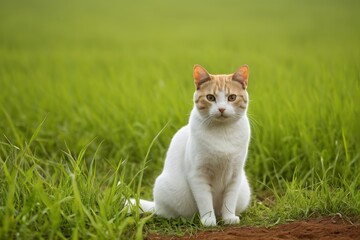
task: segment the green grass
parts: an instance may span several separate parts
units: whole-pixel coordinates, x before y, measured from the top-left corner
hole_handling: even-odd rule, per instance
[[[230,73],[246,62],[250,67],[249,94],[252,137],[247,166],[247,170],[254,194],[251,206],[242,216],[241,224],[270,226],[288,220],[336,214],[358,219],[360,215],[360,28],[360,4],[355,1],[275,1],[271,3],[248,1],[139,1],[66,1],[0,1],[0,238],[35,239],[114,239],[141,238],[152,232],[181,235],[186,232],[190,234],[202,229],[197,218],[169,220],[136,214],[128,215],[123,203],[131,196],[150,198],[154,180],[161,171],[167,147],[174,133],[186,123],[191,109],[193,91],[192,68],[197,62],[213,73]]]

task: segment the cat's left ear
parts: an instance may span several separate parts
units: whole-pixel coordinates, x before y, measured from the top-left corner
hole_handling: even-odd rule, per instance
[[[243,89],[246,89],[248,84],[248,71],[249,73],[248,65],[243,65],[233,74],[232,79],[233,80],[238,82],[242,85]]]
[[[194,67],[193,74],[194,80],[197,90],[200,88],[201,84],[205,83],[206,82],[211,80],[211,78],[208,72],[203,67],[199,65],[195,65]]]

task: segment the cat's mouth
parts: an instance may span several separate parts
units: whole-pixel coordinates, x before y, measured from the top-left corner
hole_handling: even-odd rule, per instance
[[[221,121],[229,118],[229,116],[225,115],[223,113],[221,114],[217,116],[216,115],[216,119],[220,120]]]

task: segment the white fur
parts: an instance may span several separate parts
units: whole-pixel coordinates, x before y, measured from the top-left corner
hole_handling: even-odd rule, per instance
[[[250,188],[245,173],[244,168],[250,137],[250,126],[246,113],[246,109],[237,108],[227,101],[224,91],[217,94],[217,101],[213,103],[207,114],[202,113],[194,106],[190,116],[189,124],[180,129],[174,136],[168,150],[163,171],[156,180],[153,192],[154,202],[141,200],[140,204],[143,211],[154,211],[158,215],[167,218],[175,218],[180,216],[190,218],[195,214],[199,213],[203,226],[216,226],[218,217],[222,219],[225,224],[235,224],[240,222],[238,215],[247,208],[250,200]],[[219,108],[226,108],[222,118]]]

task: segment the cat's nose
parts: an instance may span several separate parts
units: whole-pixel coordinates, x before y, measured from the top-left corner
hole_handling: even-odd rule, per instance
[[[218,108],[218,109],[222,114],[225,110],[225,108]]]

